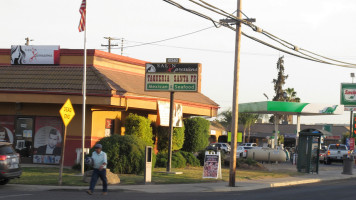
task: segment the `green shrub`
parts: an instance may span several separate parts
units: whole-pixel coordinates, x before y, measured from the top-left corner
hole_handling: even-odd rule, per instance
[[[74,164],[72,167],[73,170],[81,171],[81,165],[79,162],[78,164]],[[85,165],[84,166],[84,171],[92,170],[93,168],[91,166]]]
[[[190,166],[195,167],[200,166],[200,162],[197,157],[194,156],[193,153],[190,152],[180,151],[181,155],[186,159],[186,164]]]
[[[205,152],[207,151],[204,150],[202,150],[198,152],[197,160],[198,159],[200,163],[200,166],[204,166]]]
[[[246,158],[240,158],[236,160],[236,166],[239,167],[244,164],[247,164],[249,166],[254,166],[258,165],[258,162],[250,158],[244,159]]]
[[[108,168],[114,173],[136,174],[140,174],[144,172],[145,158],[145,149],[146,143],[142,139],[132,135],[121,136],[117,135],[111,135],[113,136],[102,138],[100,141],[96,142],[102,144],[103,148],[102,150],[107,154],[108,164]],[[156,158],[153,152],[152,165],[154,166]],[[94,151],[94,147],[90,151],[90,155]]]
[[[168,151],[169,135],[169,127],[165,127],[159,126],[158,129],[158,136],[157,149],[160,151]],[[183,146],[184,142],[184,126],[182,127],[175,127],[173,130],[172,147],[172,151],[180,150]]]
[[[210,123],[209,121],[199,117],[195,118],[184,119],[185,133],[185,139],[184,144],[182,150],[189,152],[197,152],[204,149],[208,146],[209,142],[209,135]]]
[[[186,160],[180,152],[178,151],[179,152],[174,152],[172,155],[172,167],[175,168],[185,168],[187,164]]]
[[[151,121],[148,119],[139,115],[130,113],[128,117],[125,120],[125,135],[134,135],[142,139],[147,145],[152,145],[153,143],[153,139],[152,141],[153,136],[152,132]]]
[[[187,162],[186,161],[186,160],[180,152],[173,152],[172,154],[171,167],[174,168],[182,168],[186,167]],[[168,152],[166,151],[162,151],[157,154],[156,168],[157,167],[161,167],[166,168],[167,166],[168,156]]]

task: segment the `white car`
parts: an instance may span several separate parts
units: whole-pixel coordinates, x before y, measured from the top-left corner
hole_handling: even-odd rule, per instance
[[[255,147],[259,146],[255,143],[244,143],[239,146],[251,147]]]
[[[251,146],[250,146],[238,146],[237,149],[236,154],[236,158],[246,158],[247,154],[247,150],[250,149],[254,148]]]

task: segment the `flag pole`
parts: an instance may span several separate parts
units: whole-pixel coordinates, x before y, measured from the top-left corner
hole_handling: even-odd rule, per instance
[[[86,68],[87,58],[86,39],[86,8],[87,6],[85,4],[85,10],[84,23],[85,21],[84,30],[84,56],[83,75],[83,81],[82,92],[83,96],[82,111],[82,151],[81,168],[81,173],[84,177],[84,161],[85,137],[85,128],[86,110]]]

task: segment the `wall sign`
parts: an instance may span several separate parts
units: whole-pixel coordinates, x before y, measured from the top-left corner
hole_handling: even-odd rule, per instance
[[[28,45],[30,46],[22,45],[12,45],[11,48],[11,64],[14,65],[57,65],[59,64],[60,56],[60,47],[58,46],[46,45],[38,46]]]

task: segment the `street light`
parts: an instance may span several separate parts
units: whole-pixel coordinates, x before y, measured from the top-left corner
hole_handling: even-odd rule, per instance
[[[267,99],[267,101],[269,101],[269,97],[264,93],[263,94]]]
[[[350,75],[352,79],[352,83],[354,83],[354,79],[355,75],[354,73],[350,73]]]

